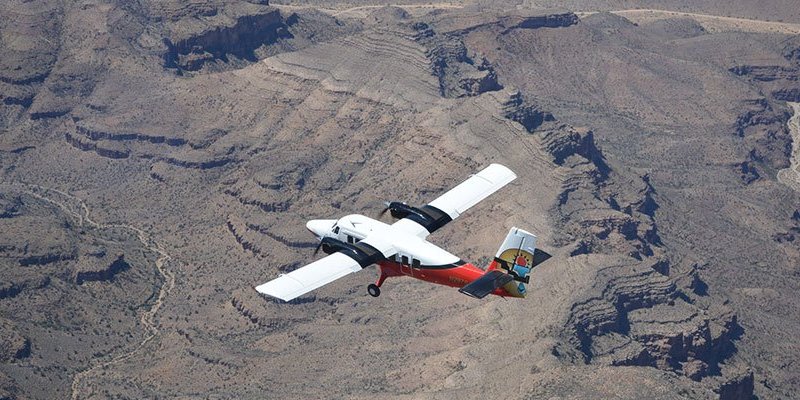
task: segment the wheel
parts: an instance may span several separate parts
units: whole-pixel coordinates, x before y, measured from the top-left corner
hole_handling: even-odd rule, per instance
[[[370,284],[367,289],[368,289],[368,293],[373,297],[378,297],[380,294],[380,289],[377,285],[373,284]]]

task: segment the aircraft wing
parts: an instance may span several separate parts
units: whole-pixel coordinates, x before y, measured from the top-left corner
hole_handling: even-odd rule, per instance
[[[454,219],[479,202],[492,194],[512,181],[517,177],[515,173],[505,166],[498,164],[491,164],[478,173],[474,175],[428,204],[419,209],[420,213],[425,214],[426,218],[422,218],[418,216],[406,217],[396,222],[393,226],[423,238],[443,226],[448,222]]]
[[[379,238],[367,238],[348,249],[333,253],[325,257],[256,287],[258,292],[286,301],[291,300],[352,273],[359,271],[363,268],[394,254],[394,250],[390,243]]]

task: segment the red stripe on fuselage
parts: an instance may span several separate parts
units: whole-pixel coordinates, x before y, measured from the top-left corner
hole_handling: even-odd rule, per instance
[[[467,263],[449,268],[435,267],[437,268],[427,268],[424,266],[417,268],[391,261],[385,260],[378,262],[382,275],[378,282],[382,283],[385,278],[396,276],[407,276],[432,283],[454,287],[461,288],[479,278],[488,272],[470,263]],[[498,288],[491,294],[507,297],[514,297],[503,288]]]

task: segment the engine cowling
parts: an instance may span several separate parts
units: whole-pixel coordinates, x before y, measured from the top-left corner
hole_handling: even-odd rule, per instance
[[[327,254],[342,253],[357,261],[362,267],[362,268],[384,259],[383,254],[375,248],[363,242],[354,244],[346,243],[337,239],[329,237],[322,238],[320,246],[321,250]]]
[[[416,208],[408,205],[408,204],[401,202],[394,201],[387,204],[387,208],[390,212],[391,216],[396,219],[401,219],[406,217],[410,214],[415,212]]]
[[[393,201],[387,204],[387,208],[391,213],[392,217],[398,219],[407,218],[419,224],[427,229],[431,233],[443,226],[451,220],[450,216],[444,212],[430,205],[426,205],[420,208],[414,207],[402,202]]]
[[[323,237],[321,241],[321,249],[324,253],[328,254],[332,254],[339,251],[343,249],[347,249],[347,243],[331,237]]]

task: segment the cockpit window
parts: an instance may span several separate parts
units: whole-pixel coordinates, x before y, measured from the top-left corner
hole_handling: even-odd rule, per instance
[[[340,233],[339,232],[339,227],[337,226],[333,229],[333,233],[336,234]]]

